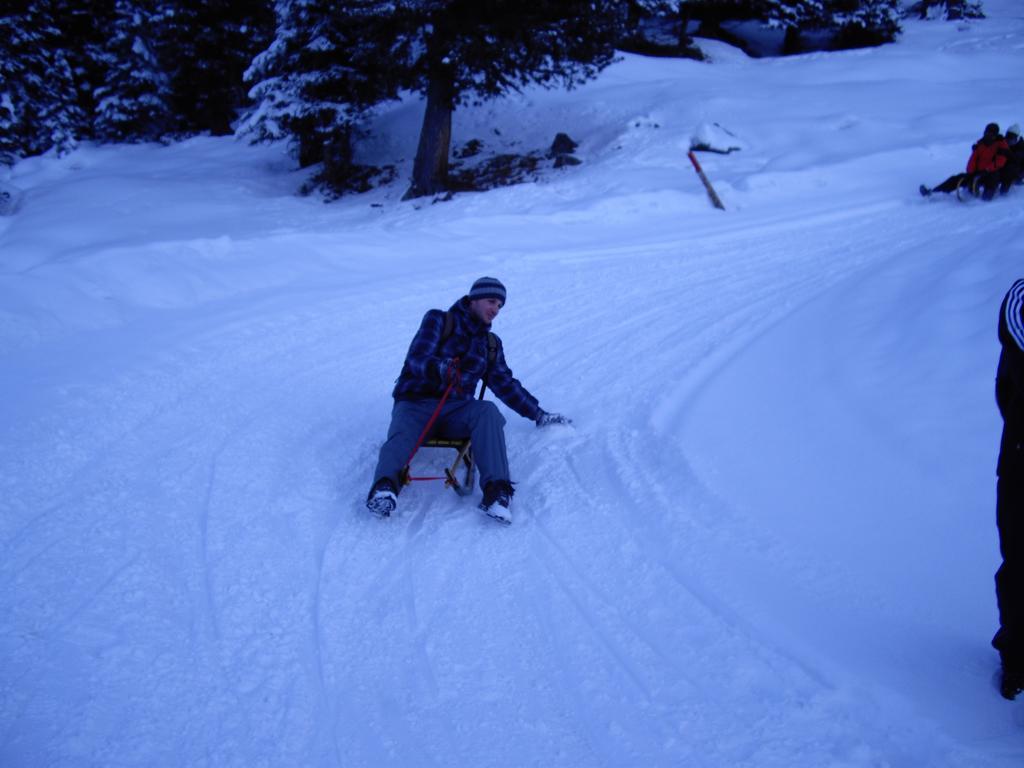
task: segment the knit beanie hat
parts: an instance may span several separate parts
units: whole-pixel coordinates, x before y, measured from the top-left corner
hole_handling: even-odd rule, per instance
[[[984,136],[994,136],[999,134],[999,127],[997,123],[990,123],[985,126],[984,132]]]
[[[1006,135],[1008,136],[1012,134],[1020,138],[1020,126],[1016,123],[1009,126],[1006,131]]]
[[[489,277],[481,277],[473,283],[468,296],[471,301],[480,299],[491,298],[495,298],[500,300],[504,304],[506,300],[506,291],[505,287],[497,278]]]

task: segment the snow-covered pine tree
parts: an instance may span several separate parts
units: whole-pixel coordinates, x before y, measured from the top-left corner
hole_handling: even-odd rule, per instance
[[[783,54],[798,53],[802,48],[801,33],[810,29],[819,29],[827,25],[828,13],[826,6],[827,0],[759,0],[761,18],[771,27],[784,30],[785,36],[783,47]]]
[[[405,17],[396,3],[373,0],[278,0],[275,6],[276,32],[268,48],[256,56],[244,77],[252,86],[250,96],[255,106],[239,130],[257,141],[286,139],[292,142],[302,168],[321,162],[332,167],[331,175],[343,174],[352,161],[352,140],[366,111],[374,105],[397,96],[401,75],[396,67],[406,58],[395,49],[408,36],[398,33]]]
[[[10,165],[17,157],[42,153],[53,148],[60,152],[70,151],[76,144],[85,117],[79,106],[72,68],[61,44],[61,32],[55,24],[53,2],[16,2],[9,4],[9,11],[0,17],[0,161]]]
[[[95,113],[95,91],[102,84],[110,63],[105,48],[113,21],[113,5],[107,0],[52,0],[51,5],[54,10],[54,22],[60,33],[60,45],[66,56],[71,67],[77,95],[77,102],[84,120],[79,135],[83,138],[95,138],[92,118]]]
[[[828,0],[760,0],[762,17],[768,22],[769,26],[780,28],[789,28],[793,27],[806,28],[825,24],[828,15],[826,7]]]
[[[32,30],[24,14],[6,14],[0,17],[0,163],[10,165],[25,151],[24,123],[28,97],[25,85],[32,76],[31,70],[36,62],[30,61],[29,54],[35,47],[34,43],[38,40],[38,33]]]
[[[949,20],[956,20],[968,18],[984,18],[983,5],[982,0],[920,0],[910,6],[909,12],[918,13],[921,19],[942,18]]]
[[[759,0],[761,17],[770,26],[786,30],[786,35],[783,46],[783,53],[796,53],[802,51],[801,33],[813,30],[828,30],[834,32],[833,47],[840,48],[859,47],[893,41],[900,31],[900,0]]]
[[[698,0],[630,0],[627,24],[635,25],[637,16],[645,15],[649,17],[662,16],[675,19],[677,25],[677,44],[680,49],[684,49],[692,44],[692,39],[687,31],[692,11],[698,4]]]
[[[900,22],[902,11],[899,0],[828,0],[829,20],[829,27],[838,29],[838,33],[832,44],[836,48],[848,48],[875,45],[893,41],[901,31]]]
[[[386,2],[371,0],[278,0],[276,34],[270,46],[255,58],[246,75],[256,107],[244,122],[243,131],[258,140],[289,139],[295,144],[301,167],[320,162],[341,166],[351,161],[351,140],[368,108],[397,95],[400,88],[410,88],[426,95],[427,104],[409,196],[429,195],[445,188],[450,147],[451,116],[457,105],[471,100],[492,98],[530,83],[571,86],[587,80],[612,61],[620,24],[617,4],[611,0],[540,0],[526,4],[505,0],[409,0]]]
[[[109,141],[159,140],[175,129],[176,123],[171,105],[172,93],[169,79],[158,58],[163,17],[153,0],[116,0],[108,41],[104,48],[106,67],[102,83],[95,90],[96,111],[95,126],[97,138]]]
[[[242,77],[255,55],[267,47],[274,28],[274,14],[272,3],[249,0],[174,0],[162,3],[158,14],[164,21],[160,59],[170,79],[174,114],[182,129],[188,133],[209,131],[215,135],[230,134],[239,108],[247,103],[247,92]]]
[[[614,45],[620,34],[622,18],[616,3],[611,0],[535,0],[527,4],[510,0],[410,0],[404,5],[417,16],[417,29],[410,45],[399,46],[413,57],[409,61],[413,88],[426,95],[426,108],[408,198],[433,194],[446,188],[453,112],[458,104],[497,97],[531,83],[551,87],[561,84],[568,88],[588,80],[614,60]]]

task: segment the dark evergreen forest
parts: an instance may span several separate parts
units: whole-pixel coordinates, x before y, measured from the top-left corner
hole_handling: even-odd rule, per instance
[[[320,165],[319,182],[336,191],[361,188],[370,177],[353,162],[353,146],[364,133],[373,107],[406,94],[421,94],[426,105],[409,196],[431,194],[446,188],[452,116],[460,105],[494,98],[525,86],[572,87],[596,76],[622,49],[656,55],[701,56],[691,39],[694,34],[731,40],[730,23],[751,22],[786,32],[787,52],[800,52],[805,35],[826,33],[833,48],[876,45],[896,40],[904,12],[947,19],[981,14],[980,0],[920,0],[912,5],[896,0],[537,0],[527,3],[508,0],[148,0],[7,2],[0,20],[0,164],[51,151],[68,152],[81,142],[167,142],[198,134],[238,134],[254,141],[288,141],[300,166]]]

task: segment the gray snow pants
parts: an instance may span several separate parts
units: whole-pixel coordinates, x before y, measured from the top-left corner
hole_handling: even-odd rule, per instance
[[[470,399],[446,402],[441,411],[428,438],[460,439],[470,437],[481,490],[491,481],[509,481],[509,469],[503,428],[506,421],[494,403],[486,400]],[[383,478],[389,478],[400,491],[399,477],[420,434],[436,408],[438,399],[413,401],[401,400],[395,401],[387,439],[381,448],[374,476],[374,483]]]

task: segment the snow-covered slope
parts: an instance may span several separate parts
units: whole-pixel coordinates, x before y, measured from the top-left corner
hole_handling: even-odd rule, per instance
[[[11,766],[949,766],[1018,766],[1024,758],[1024,711],[994,690],[994,465],[999,425],[992,397],[997,303],[1023,265],[1024,189],[989,203],[920,198],[915,189],[958,170],[985,122],[1018,123],[1024,9],[1011,0],[985,0],[989,19],[964,25],[910,22],[901,43],[874,50],[755,61],[708,42],[714,64],[626,57],[595,82],[572,92],[534,92],[456,113],[456,142],[482,137],[489,151],[544,149],[559,130],[576,139],[583,164],[522,186],[437,203],[401,203],[402,184],[329,205],[291,194],[301,181],[281,150],[201,137],[172,147],[103,147],[21,162],[4,180],[26,191],[19,213],[0,220],[0,761]],[[502,278],[510,298],[496,324],[513,370],[547,407],[573,416],[573,428],[541,430],[505,410],[516,493],[512,528],[490,525],[467,500],[428,483],[408,488],[392,521],[370,519],[362,506],[404,351],[425,309],[448,305],[484,273]],[[368,159],[410,164],[421,107],[411,102],[383,110]],[[692,138],[718,125],[743,145],[740,153],[700,156],[728,210],[712,210],[685,154]]]

